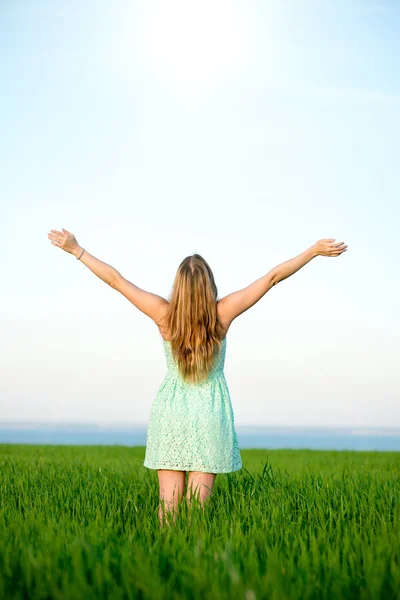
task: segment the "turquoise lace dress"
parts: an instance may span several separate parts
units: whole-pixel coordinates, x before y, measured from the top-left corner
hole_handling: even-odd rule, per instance
[[[239,470],[243,466],[234,425],[234,415],[228,388],[224,373],[224,368],[226,349],[226,338],[224,338],[219,356],[217,350],[215,362],[207,380],[199,384],[183,382],[173,357],[170,343],[162,338],[168,371],[153,401],[149,419],[144,466],[150,469],[197,471],[212,473],[225,473]]]

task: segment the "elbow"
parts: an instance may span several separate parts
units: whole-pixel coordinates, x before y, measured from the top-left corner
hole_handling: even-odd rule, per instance
[[[278,274],[275,272],[271,274],[270,287],[271,288],[276,285],[279,281]]]
[[[118,290],[119,284],[119,276],[115,275],[108,281],[109,286],[113,288],[114,289]]]

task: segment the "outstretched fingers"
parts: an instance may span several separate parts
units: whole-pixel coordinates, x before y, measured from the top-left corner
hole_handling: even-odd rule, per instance
[[[338,256],[344,252],[346,252],[348,247],[344,242],[341,242],[333,244],[333,243],[330,244],[329,253],[330,256]]]

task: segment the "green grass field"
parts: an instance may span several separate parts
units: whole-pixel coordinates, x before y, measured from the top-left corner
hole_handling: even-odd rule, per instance
[[[75,599],[170,599],[187,598],[256,600],[261,599],[400,599],[400,452],[368,452],[292,450],[242,450],[244,468],[236,473],[217,476],[213,496],[204,513],[192,507],[189,525],[186,503],[182,503],[175,527],[160,528],[158,517],[158,485],[156,472],[143,468],[144,448],[36,446],[0,445],[0,598]]]

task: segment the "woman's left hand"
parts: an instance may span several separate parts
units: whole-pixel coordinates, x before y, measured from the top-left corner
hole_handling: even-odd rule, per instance
[[[50,239],[52,244],[59,247],[65,251],[72,254],[76,253],[76,252],[79,247],[79,245],[73,233],[70,232],[63,228],[61,232],[53,229],[48,234],[48,239]]]

